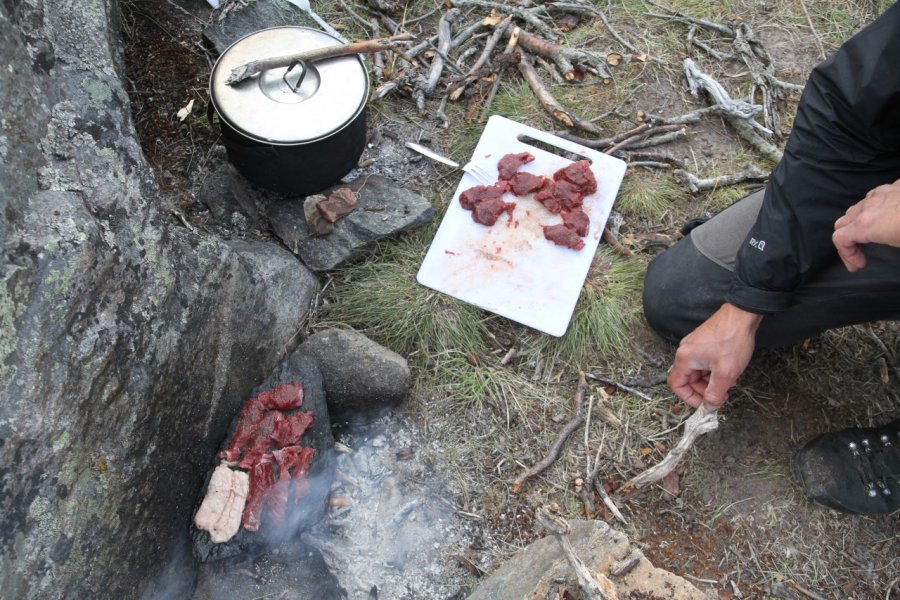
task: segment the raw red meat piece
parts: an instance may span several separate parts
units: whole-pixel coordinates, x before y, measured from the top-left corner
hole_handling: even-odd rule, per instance
[[[553,195],[563,210],[572,210],[581,206],[585,195],[579,187],[565,179],[561,179],[554,182]]]
[[[315,449],[293,445],[274,452],[273,454],[279,467],[279,480],[295,479],[306,476],[312,459],[315,453]]]
[[[548,180],[548,184],[535,194],[534,199],[539,202],[549,211],[554,214],[559,214],[562,208],[558,200],[554,196],[555,186],[555,182]]]
[[[590,223],[588,215],[582,209],[576,209],[569,211],[563,211],[561,214],[564,225],[575,232],[582,237],[586,236],[589,230]]]
[[[233,462],[238,460],[243,452],[249,445],[254,436],[256,426],[264,419],[265,407],[258,397],[253,397],[246,402],[242,409],[239,417],[237,426],[235,428],[229,448],[220,454],[220,458]]]
[[[313,423],[313,412],[296,412],[281,419],[276,419],[272,436],[272,440],[275,442],[276,448],[284,448],[298,443],[305,432]]]
[[[510,180],[522,165],[526,164],[535,160],[534,156],[527,152],[517,153],[519,154],[512,153],[504,155],[499,161],[497,167],[500,180]]]
[[[473,219],[478,223],[488,226],[494,225],[502,212],[508,212],[512,219],[512,213],[516,206],[516,203],[506,203],[501,200],[492,198],[483,200],[476,205],[473,211]]]
[[[250,470],[249,492],[242,519],[244,528],[250,531],[257,531],[260,527],[263,502],[267,490],[273,486],[275,482],[274,466],[271,454],[267,454]]]
[[[275,430],[276,420],[284,420],[284,415],[276,411],[267,411],[262,420],[256,427],[253,433],[254,434],[249,445],[245,450],[238,466],[243,469],[249,469],[255,466],[258,461],[269,451],[272,436]]]
[[[328,222],[334,223],[354,210],[358,204],[358,195],[348,188],[339,188],[329,196],[326,200],[317,202],[316,207],[320,215]]]
[[[308,477],[308,472],[311,461],[315,453],[315,449],[297,446],[289,446],[274,453],[279,469],[279,479],[283,481],[290,478],[293,482],[294,502],[296,503],[307,494],[310,488]]]
[[[584,241],[580,238],[576,232],[562,224],[543,226],[544,237],[558,245],[564,246],[576,250],[580,250],[585,246]]]
[[[270,522],[277,525],[282,525],[286,520],[288,504],[288,500],[291,486],[289,481],[277,481],[264,493],[264,506]]]
[[[519,172],[514,174],[510,181],[510,189],[514,195],[521,196],[535,192],[544,187],[547,183],[547,178],[527,172]]]
[[[591,170],[589,161],[585,160],[580,160],[572,163],[556,172],[553,177],[556,181],[563,179],[575,185],[585,196],[596,192],[597,186],[596,180]]]
[[[277,384],[272,390],[260,393],[258,397],[264,406],[269,409],[284,411],[300,407],[303,400],[303,385],[299,382]]]
[[[461,205],[465,210],[474,210],[475,206],[480,202],[487,199],[500,199],[507,189],[507,185],[499,185],[495,184],[490,186],[478,185],[461,192],[459,200]]]

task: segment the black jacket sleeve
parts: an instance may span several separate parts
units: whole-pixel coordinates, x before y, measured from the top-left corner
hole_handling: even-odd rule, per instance
[[[783,156],[770,178],[758,219],[738,253],[734,279],[727,300],[744,309],[759,313],[779,312],[789,306],[795,290],[820,268],[838,257],[831,241],[834,221],[873,188],[900,178],[900,5],[898,1],[876,20],[845,43],[834,55],[814,69],[804,90]]]

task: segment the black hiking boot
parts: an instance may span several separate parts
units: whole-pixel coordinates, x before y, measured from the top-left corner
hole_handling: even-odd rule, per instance
[[[824,434],[809,441],[794,454],[791,463],[793,475],[800,488],[809,499],[843,513],[872,515],[877,514],[889,514],[900,510],[900,418],[880,428],[852,428]]]

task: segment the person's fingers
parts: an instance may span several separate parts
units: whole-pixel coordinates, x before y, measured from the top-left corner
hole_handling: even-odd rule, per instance
[[[691,406],[698,407],[703,400],[702,388],[698,390],[696,386],[698,380],[697,371],[681,366],[676,359],[676,363],[669,373],[667,384],[680,399]]]
[[[712,372],[710,375],[708,384],[703,395],[703,403],[713,408],[717,408],[723,404],[728,397],[728,390],[735,385],[738,377],[734,375],[729,371],[725,369],[719,369]]]
[[[866,263],[866,258],[861,247],[854,238],[852,233],[853,229],[851,225],[836,230],[832,236],[833,243],[841,259],[848,271],[853,272],[865,267]]]

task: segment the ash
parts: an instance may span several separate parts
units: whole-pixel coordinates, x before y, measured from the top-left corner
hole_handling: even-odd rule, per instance
[[[414,425],[392,416],[381,418],[365,428],[337,434],[337,474],[332,491],[330,512],[323,522],[302,535],[303,540],[319,549],[350,600],[381,598],[396,600],[460,598],[465,596],[473,584],[472,576],[458,566],[456,557],[461,555],[475,535],[475,524],[460,517],[448,499],[448,489],[425,457],[440,454],[443,449],[434,440],[424,449],[416,442],[425,438]]]

